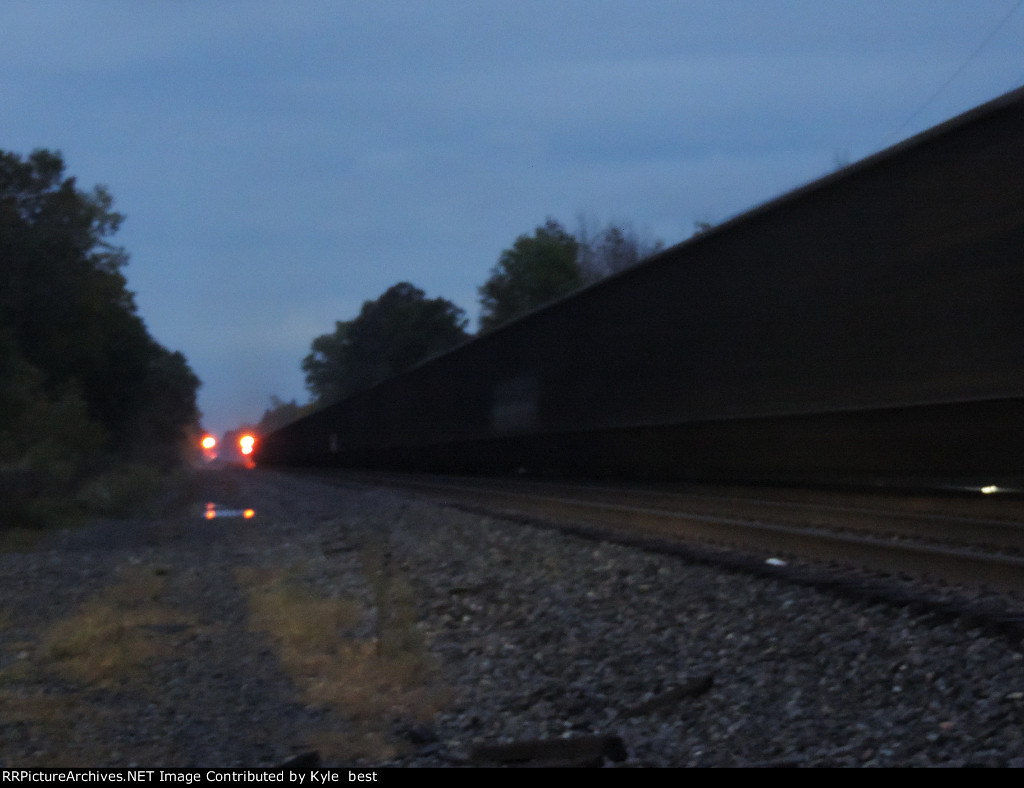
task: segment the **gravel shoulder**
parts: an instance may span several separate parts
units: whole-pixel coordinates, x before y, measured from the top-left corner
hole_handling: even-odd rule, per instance
[[[220,471],[204,473],[193,509],[155,520],[96,524],[48,538],[27,552],[0,554],[0,766],[268,766],[315,749],[325,765],[459,766],[479,764],[483,748],[523,741],[613,736],[624,746],[604,763],[623,766],[1024,766],[1024,642],[909,607],[862,603],[814,589],[446,508],[380,490],[340,487],[269,472]],[[253,507],[255,519],[203,519],[201,506],[208,499],[227,509]]]

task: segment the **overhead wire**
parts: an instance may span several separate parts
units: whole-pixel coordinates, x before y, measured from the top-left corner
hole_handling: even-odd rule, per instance
[[[950,76],[916,109],[887,137],[886,142],[896,137],[941,94],[952,84],[975,58],[982,52],[1016,12],[1024,4],[1024,0],[1018,0],[1013,6],[1001,19],[982,41]]]

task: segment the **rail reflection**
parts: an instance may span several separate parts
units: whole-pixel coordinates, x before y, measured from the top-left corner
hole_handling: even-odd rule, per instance
[[[217,518],[237,518],[252,519],[255,515],[255,510],[250,508],[242,509],[234,509],[220,508],[213,502],[207,502],[204,515],[205,519],[210,520]]]

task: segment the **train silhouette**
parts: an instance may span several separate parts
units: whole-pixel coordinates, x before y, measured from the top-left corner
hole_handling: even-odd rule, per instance
[[[326,465],[442,472],[863,485],[936,483],[992,486],[1018,484],[1024,469],[1024,90],[1017,90],[732,219],[613,276],[262,437],[254,457],[260,465]]]

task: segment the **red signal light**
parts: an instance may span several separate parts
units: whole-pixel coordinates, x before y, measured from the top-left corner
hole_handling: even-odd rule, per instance
[[[240,437],[238,442],[242,454],[248,456],[252,454],[254,450],[255,437],[250,434],[247,434]]]

